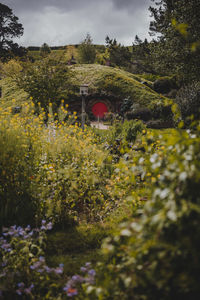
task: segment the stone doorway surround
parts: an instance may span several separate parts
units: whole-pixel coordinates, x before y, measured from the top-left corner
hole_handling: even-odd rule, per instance
[[[111,95],[103,94],[91,94],[86,97],[86,113],[89,114],[93,114],[92,111],[92,107],[96,104],[100,102],[105,104],[107,106],[108,110],[108,112],[112,112],[115,113],[119,112],[120,106],[120,105],[122,101],[121,99]]]

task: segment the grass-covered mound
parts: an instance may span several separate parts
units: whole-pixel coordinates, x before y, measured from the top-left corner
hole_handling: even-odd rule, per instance
[[[89,84],[89,95],[96,94],[107,96],[111,96],[112,99],[117,99],[122,100],[128,97],[133,103],[137,103],[142,107],[151,108],[158,105],[164,105],[168,103],[168,99],[152,90],[152,83],[144,79],[140,76],[115,68],[94,64],[85,64],[83,65],[75,65],[70,67],[71,70],[70,75],[71,87],[69,84],[68,91],[65,98],[65,93],[62,95],[66,102],[70,101],[74,102],[79,101],[80,96],[79,93],[79,88],[81,84],[85,83]],[[7,77],[1,80],[2,92],[1,107],[5,108],[13,106],[12,99],[16,99],[16,106],[23,104],[23,102],[27,100],[28,96],[35,96],[33,95],[29,95],[17,86],[12,79]],[[41,99],[37,99],[37,101],[41,101]]]
[[[94,64],[87,64],[82,65],[75,65],[71,67],[72,75],[75,85],[79,86],[84,83],[89,84],[89,90],[91,94],[102,94],[110,96],[114,96],[122,100],[129,96],[133,103],[137,103],[141,106],[150,107],[154,104],[164,104],[167,100],[166,98],[151,89],[152,83],[144,79],[137,75],[124,71],[120,69],[111,67]]]

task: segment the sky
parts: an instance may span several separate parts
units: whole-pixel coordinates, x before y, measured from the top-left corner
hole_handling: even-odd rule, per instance
[[[4,4],[8,6],[12,9],[14,14],[18,17],[24,28],[24,35],[16,41],[21,45],[26,46],[41,46],[44,42],[51,46],[62,46],[70,44],[78,44],[85,39],[87,33],[90,33],[94,44],[105,44],[105,38],[107,35],[111,38],[116,38],[118,42],[124,45],[132,45],[136,34],[142,39],[146,38],[150,39],[148,32],[150,20],[150,13],[147,8],[152,4],[151,0],[0,0]]]

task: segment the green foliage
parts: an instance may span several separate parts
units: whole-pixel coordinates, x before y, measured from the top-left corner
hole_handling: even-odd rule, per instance
[[[148,42],[146,38],[143,42],[136,34],[135,40],[132,47],[132,53],[133,67],[135,68],[134,72],[137,73],[142,73],[146,72],[149,73],[153,72],[153,68],[152,66],[150,48]]]
[[[14,106],[20,106],[24,104],[27,100],[28,99],[28,95],[24,90],[19,88],[16,83],[12,78],[8,77],[9,78],[4,78],[1,80],[2,94],[2,98],[0,98],[0,109],[5,110],[11,109]]]
[[[10,117],[5,119],[5,115],[0,117],[0,145],[1,143],[0,152],[0,200],[1,203],[0,208],[0,227],[3,225],[12,225],[14,220],[17,224],[26,225],[27,223],[31,224],[35,223],[34,216],[38,208],[38,199],[33,194],[33,187],[31,179],[37,168],[37,163],[36,154],[40,149],[36,149],[33,140],[33,130],[27,125],[25,131],[22,125],[26,123],[29,120],[24,120],[21,124],[17,124],[19,120],[18,120],[17,116],[13,118]],[[34,131],[35,138],[38,139],[38,134]]]
[[[134,142],[136,138],[138,133],[141,133],[144,128],[144,126],[142,122],[140,121],[135,121],[133,120],[131,121],[126,120],[122,123],[116,121],[114,125],[110,130],[111,139],[114,140],[118,139],[123,141],[124,142]]]
[[[106,169],[105,162],[107,154],[100,149],[95,145],[91,144],[91,140],[78,128],[75,128],[75,131],[69,132],[64,130],[57,134],[56,138],[52,137],[50,142],[45,149],[46,155],[41,163],[41,167],[36,180],[41,183],[40,188],[40,198],[43,204],[44,213],[49,217],[53,218],[54,223],[58,223],[64,227],[70,223],[69,217],[75,217],[79,220],[83,214],[88,220],[102,218],[101,209],[105,204],[108,196],[105,187],[109,173]]]
[[[176,89],[177,88],[176,79],[172,77],[173,78],[168,77],[167,79],[167,77],[163,77],[163,78],[158,79],[154,82],[153,86],[154,90],[158,93],[165,94],[169,93],[172,89]]]
[[[104,212],[108,198],[108,193],[105,187],[108,183],[108,179],[110,175],[111,169],[107,160],[108,153],[99,146],[92,142],[93,133],[88,131],[83,132],[78,126],[77,123],[73,126],[68,124],[77,119],[76,114],[69,115],[65,123],[63,118],[67,111],[62,107],[58,111],[55,116],[59,119],[54,122],[55,115],[52,114],[51,106],[48,115],[49,121],[45,127],[44,122],[46,113],[44,111],[37,117],[30,114],[34,106],[32,102],[32,107],[28,106],[22,109],[22,114],[12,116],[7,112],[2,113],[0,120],[1,130],[0,129],[1,149],[0,169],[1,217],[1,225],[11,225],[14,220],[18,224],[35,223],[43,217],[51,218],[58,225],[64,227],[70,223],[73,223],[74,218],[79,221],[82,218],[98,220],[104,217]],[[20,215],[23,208],[24,214]]]
[[[26,53],[25,48],[21,47],[16,43],[15,43],[11,40],[15,37],[20,37],[23,33],[23,26],[18,21],[18,17],[16,17],[13,13],[12,9],[11,9],[6,5],[0,3],[0,29],[1,27],[0,36],[0,56],[1,60],[5,60],[13,56],[13,54],[18,56],[22,56]]]
[[[105,54],[106,60],[108,60],[111,66],[126,67],[127,67],[130,65],[131,55],[132,55],[128,47],[123,46],[119,43],[117,43],[116,39],[110,39],[107,35],[106,40],[106,49],[107,47]]]
[[[198,80],[199,76],[199,59],[200,51],[197,45],[199,41],[200,31],[199,19],[200,17],[200,6],[199,1],[193,0],[189,1],[185,0],[181,1],[177,0],[173,1],[164,0],[157,2],[153,0],[154,4],[150,9],[150,10],[154,19],[150,24],[150,30],[152,34],[159,33],[158,43],[154,42],[151,48],[153,63],[157,64],[157,71],[162,72],[162,69],[171,74],[178,73],[184,80],[191,81],[195,79]]]
[[[39,102],[41,106],[47,113],[49,102],[53,103],[54,112],[60,104],[62,99],[68,95],[68,90],[70,85],[69,76],[69,72],[67,68],[63,63],[62,56],[55,59],[50,56],[46,57],[41,60],[34,63],[24,63],[23,68],[23,72],[15,79],[19,87],[25,91],[31,96],[37,110]]]
[[[51,53],[51,50],[48,44],[46,43],[45,43],[41,46],[40,51],[40,55],[44,57]]]
[[[175,102],[177,103],[181,112],[181,113],[182,118],[187,126],[191,121],[193,119],[199,119],[200,105],[200,82],[193,82],[192,84],[182,87],[177,94]],[[192,118],[191,120],[191,116],[193,116]]]
[[[24,78],[21,84],[19,83],[20,86],[25,85],[25,89],[30,89],[29,94],[34,94],[37,99],[33,99],[36,103],[41,102],[42,105],[41,97],[46,94],[47,98],[44,98],[44,103],[48,108],[49,98],[57,106],[62,98],[64,99],[72,105],[77,101],[80,101],[79,94],[80,85],[84,82],[89,83],[89,92],[92,94],[98,94],[110,97],[111,101],[118,99],[124,99],[129,97],[131,101],[140,105],[149,107],[152,102],[164,102],[166,98],[156,93],[150,86],[151,82],[144,80],[143,76],[139,76],[122,70],[110,67],[98,65],[91,65],[87,64],[70,66],[68,71],[64,74],[64,78],[67,77],[65,83],[63,78],[61,78],[60,85],[60,89],[58,88],[56,96],[50,93],[48,87],[48,80],[50,81],[49,85],[54,91],[53,82],[55,76],[56,83],[59,82],[59,76],[62,76],[62,72],[59,72],[49,79],[44,82],[44,78],[42,77],[42,73],[49,75],[51,67],[49,66],[47,70],[43,70],[43,64],[45,68],[45,62],[38,62],[40,61],[30,64],[30,72],[33,68],[33,76],[28,70],[29,63],[24,73],[28,73],[27,82]],[[11,78],[4,78],[2,82],[3,97],[0,101],[4,107],[10,107],[12,104],[11,100],[15,97],[17,105],[21,105],[28,98],[26,91],[25,93],[22,86],[21,90]],[[14,63],[5,68],[9,71],[9,75],[14,73],[14,78],[19,78],[24,77],[23,73],[16,73],[11,71],[18,69],[18,62],[14,62]],[[33,67],[39,65],[38,74]],[[36,82],[31,82],[32,76],[36,79]],[[143,81],[147,81],[148,85],[144,84]],[[22,95],[22,101],[20,101],[20,95]],[[46,65],[48,62],[48,58],[46,58]],[[41,75],[41,86],[39,79]],[[65,69],[64,64],[61,68]],[[59,94],[61,98],[57,98]],[[70,81],[68,84],[68,78]]]
[[[89,33],[86,36],[86,37],[83,42],[79,45],[78,50],[79,59],[80,63],[87,64],[89,64],[94,63],[96,55],[96,51],[94,45],[92,43],[92,39]]]
[[[143,209],[138,211],[129,222],[121,224],[118,233],[104,241],[103,250],[106,260],[97,270],[98,277],[96,286],[91,286],[88,290],[91,299],[171,299],[196,299],[199,293],[199,268],[200,264],[199,255],[199,231],[200,217],[199,178],[200,174],[199,155],[199,133],[193,134],[180,131],[177,135],[172,136],[167,143],[164,136],[160,135],[163,145],[158,146],[159,140],[155,148],[154,136],[150,133],[146,137],[146,154],[135,159],[132,165],[132,171],[135,176],[139,170],[143,179],[151,188],[150,196]]]
[[[62,286],[61,275],[63,272],[63,266],[62,264],[55,268],[51,268],[47,266],[44,256],[44,250],[46,242],[46,237],[45,230],[49,230],[52,227],[50,223],[47,224],[43,219],[41,228],[33,229],[29,225],[25,228],[14,226],[3,229],[3,235],[0,240],[0,275],[1,279],[0,286],[0,297],[6,300],[22,298],[23,299],[56,299],[54,298],[61,299],[62,291]]]

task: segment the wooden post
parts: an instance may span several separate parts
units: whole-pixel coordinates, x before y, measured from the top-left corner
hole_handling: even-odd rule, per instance
[[[82,94],[82,116],[81,120],[82,118],[82,123],[81,124],[82,130],[84,130],[85,124],[85,95]]]

